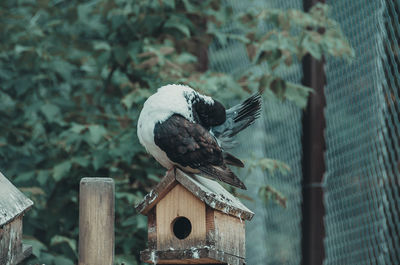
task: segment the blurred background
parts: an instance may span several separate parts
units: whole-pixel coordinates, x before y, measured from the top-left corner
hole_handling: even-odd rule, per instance
[[[99,176],[113,177],[116,184],[116,264],[140,264],[139,251],[146,248],[147,219],[135,212],[134,207],[166,172],[141,148],[136,135],[136,122],[143,103],[160,86],[171,83],[183,83],[218,99],[229,107],[257,90],[264,92],[263,114],[252,129],[239,135],[240,144],[233,152],[245,160],[247,167],[237,172],[249,189],[245,192],[229,189],[257,214],[247,225],[247,264],[400,264],[400,142],[399,70],[400,2],[390,0],[326,0],[324,5],[312,0],[197,1],[193,0],[161,0],[155,1],[133,0],[2,0],[0,8],[0,171],[36,203],[24,219],[24,241],[33,246],[33,256],[22,264],[70,265],[77,263],[79,181],[82,177]]]

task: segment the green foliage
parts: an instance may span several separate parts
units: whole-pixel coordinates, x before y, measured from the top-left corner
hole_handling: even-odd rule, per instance
[[[254,158],[245,162],[247,166],[246,166],[250,171],[254,169],[255,168],[260,168],[264,171],[267,171],[266,170],[271,174],[272,174],[277,171],[283,175],[285,175],[290,171],[290,167],[286,164],[280,161],[274,160],[275,159],[263,158],[260,159]]]
[[[230,8],[221,5],[219,1],[164,0],[160,1],[97,0],[85,1],[41,0],[5,0],[0,3],[0,71],[0,170],[33,199],[36,205],[25,218],[26,241],[34,246],[34,256],[28,263],[63,264],[75,264],[77,257],[78,221],[78,188],[80,179],[85,176],[112,176],[116,183],[116,261],[139,265],[138,250],[145,248],[146,218],[136,214],[133,207],[158,180],[164,172],[149,156],[139,144],[136,134],[136,123],[142,104],[160,85],[170,83],[185,83],[226,101],[256,90],[266,91],[266,95],[290,100],[304,108],[310,89],[283,80],[278,74],[279,68],[286,67],[307,54],[320,59],[323,53],[335,56],[350,56],[352,52],[335,23],[326,17],[326,6],[319,5],[308,14],[292,10],[286,12],[274,10],[241,14],[240,20],[235,18]],[[215,39],[222,46],[231,41],[245,42],[254,64],[260,64],[266,69],[261,75],[249,71],[234,77],[207,70],[207,52],[209,44]],[[268,34],[259,34],[253,26],[261,21],[273,22],[276,28]],[[237,32],[227,32],[223,26],[237,20]],[[264,161],[263,168],[270,169],[268,161]]]
[[[343,35],[337,22],[329,18],[329,6],[319,3],[312,7],[308,14],[298,10],[289,10],[285,11],[274,9],[269,9],[260,11],[256,10],[242,14],[241,19],[246,26],[245,29],[249,40],[247,44],[247,50],[249,56],[255,64],[262,65],[264,71],[260,77],[255,78],[259,90],[263,91],[266,89],[279,99],[283,100],[287,99],[293,102],[297,105],[302,108],[306,107],[308,93],[311,92],[309,88],[283,80],[279,73],[283,67],[289,67],[300,60],[307,55],[310,55],[316,59],[321,60],[324,54],[338,57],[342,57],[349,60],[355,56],[353,50]],[[260,23],[268,23],[273,25],[273,29],[265,34],[258,34],[252,29]],[[246,75],[252,78],[252,73]]]
[[[250,174],[253,169],[260,168],[264,171],[267,171],[270,175],[274,175],[277,172],[284,176],[288,174],[291,170],[289,166],[284,162],[268,158],[257,158],[253,158],[246,161],[246,166]],[[260,185],[258,192],[259,198],[266,203],[272,201],[285,208],[286,208],[287,199],[283,194],[269,185]]]
[[[287,198],[278,191],[269,185],[261,187],[260,188],[258,192],[259,197],[266,203],[270,202],[271,201],[275,202],[281,206],[285,208],[287,207]]]

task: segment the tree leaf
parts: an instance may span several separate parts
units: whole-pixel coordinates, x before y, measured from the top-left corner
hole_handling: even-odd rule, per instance
[[[88,127],[90,135],[90,139],[94,144],[98,144],[102,138],[103,136],[107,134],[107,131],[104,126],[99,125],[95,124],[96,125],[89,125]]]
[[[37,175],[37,180],[41,186],[44,186],[45,183],[47,183],[49,178],[50,178],[50,174],[48,170],[40,170]]]
[[[71,125],[70,131],[78,134],[82,133],[86,128],[87,130],[87,127],[83,125],[75,123],[72,123],[72,127]]]
[[[15,106],[16,103],[15,102],[9,95],[4,92],[0,91],[0,103],[1,101],[0,107],[0,111],[4,111],[4,112],[8,111],[12,111],[12,110]]]
[[[258,193],[259,197],[266,203],[272,200],[284,208],[288,207],[287,206],[287,198],[280,193],[280,192],[268,185],[266,186],[260,187]]]
[[[65,161],[61,163],[56,165],[53,169],[53,176],[54,180],[59,181],[70,171],[71,167],[71,162],[69,161]]]
[[[143,103],[150,95],[151,97],[151,93],[149,90],[143,89],[136,89],[129,93],[125,96],[123,98],[121,101],[126,107],[128,109],[130,109],[134,103],[136,104]]]
[[[55,256],[54,259],[54,264],[61,265],[74,265],[74,262],[71,260],[63,256]]]
[[[52,237],[50,241],[50,245],[52,246],[63,243],[66,243],[71,249],[75,253],[77,252],[77,248],[76,241],[73,239],[64,236],[58,235],[56,235]]]
[[[88,166],[90,161],[89,160],[88,158],[83,156],[78,156],[80,157],[75,157],[72,159],[73,163],[75,163],[83,167],[87,167]]]
[[[59,107],[55,105],[50,103],[47,103],[40,107],[40,109],[41,111],[47,120],[47,121],[52,122],[56,120],[56,119],[60,117],[60,109]]]
[[[34,178],[35,174],[35,172],[33,171],[29,171],[25,172],[18,174],[16,178],[14,179],[15,183],[25,183],[30,181]]]
[[[313,41],[309,35],[308,35],[303,39],[302,44],[302,46],[305,50],[311,54],[311,56],[318,60],[320,60],[322,57],[322,50],[320,45],[314,41]]]
[[[167,20],[165,24],[164,23],[164,28],[167,28],[174,29],[180,32],[186,37],[190,37],[190,30],[188,26],[179,21],[176,17],[172,17],[171,19]]]
[[[270,88],[274,93],[277,97],[278,98],[282,100],[285,98],[286,88],[286,83],[283,79],[279,78],[275,78],[275,79],[271,81],[270,86]]]
[[[33,47],[24,46],[20,45],[16,45],[14,50],[17,55],[19,55],[24,52],[31,51],[35,50],[33,48]]]
[[[106,150],[102,150],[97,152],[93,155],[93,159],[92,163],[95,170],[97,170],[103,167],[108,160],[109,156],[108,152]]]
[[[301,108],[305,108],[307,105],[309,93],[313,90],[312,89],[308,87],[296,84],[290,82],[286,82],[286,90],[285,97],[286,99],[291,101]]]
[[[111,50],[111,46],[107,42],[101,41],[96,41],[95,43],[94,41],[93,48],[96,50],[104,50],[108,51]]]
[[[24,244],[31,245],[32,247],[32,254],[39,258],[40,258],[41,251],[46,251],[47,249],[47,248],[42,242],[37,239],[33,237],[24,237],[23,240]]]

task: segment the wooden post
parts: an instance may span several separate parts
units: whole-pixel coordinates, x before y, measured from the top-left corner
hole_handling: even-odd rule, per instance
[[[324,91],[324,87],[326,82],[325,77],[324,64],[324,60],[317,61],[308,55],[303,59],[303,84],[313,88],[314,92],[310,94],[307,108],[303,115],[303,189],[303,200],[302,211],[303,215],[302,226],[302,264],[307,265],[322,265],[325,257],[324,240],[325,235],[324,218],[325,213],[322,183],[325,170],[324,151],[325,153],[325,140],[324,136],[325,124],[324,110],[326,103]],[[314,5],[319,2],[325,3],[325,0],[303,0],[304,6],[304,10],[307,11]]]
[[[114,265],[114,196],[115,188],[113,179],[109,178],[83,178],[80,183],[79,234],[79,265]]]

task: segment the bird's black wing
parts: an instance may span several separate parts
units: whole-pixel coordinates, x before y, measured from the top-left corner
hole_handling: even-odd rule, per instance
[[[155,125],[154,136],[155,144],[166,153],[169,159],[184,169],[184,167],[189,167],[197,170],[206,175],[227,183],[231,185],[245,189],[244,185],[232,171],[225,165],[222,151],[215,139],[208,131],[199,124],[193,123],[189,121],[180,115],[173,115],[165,121]]]

